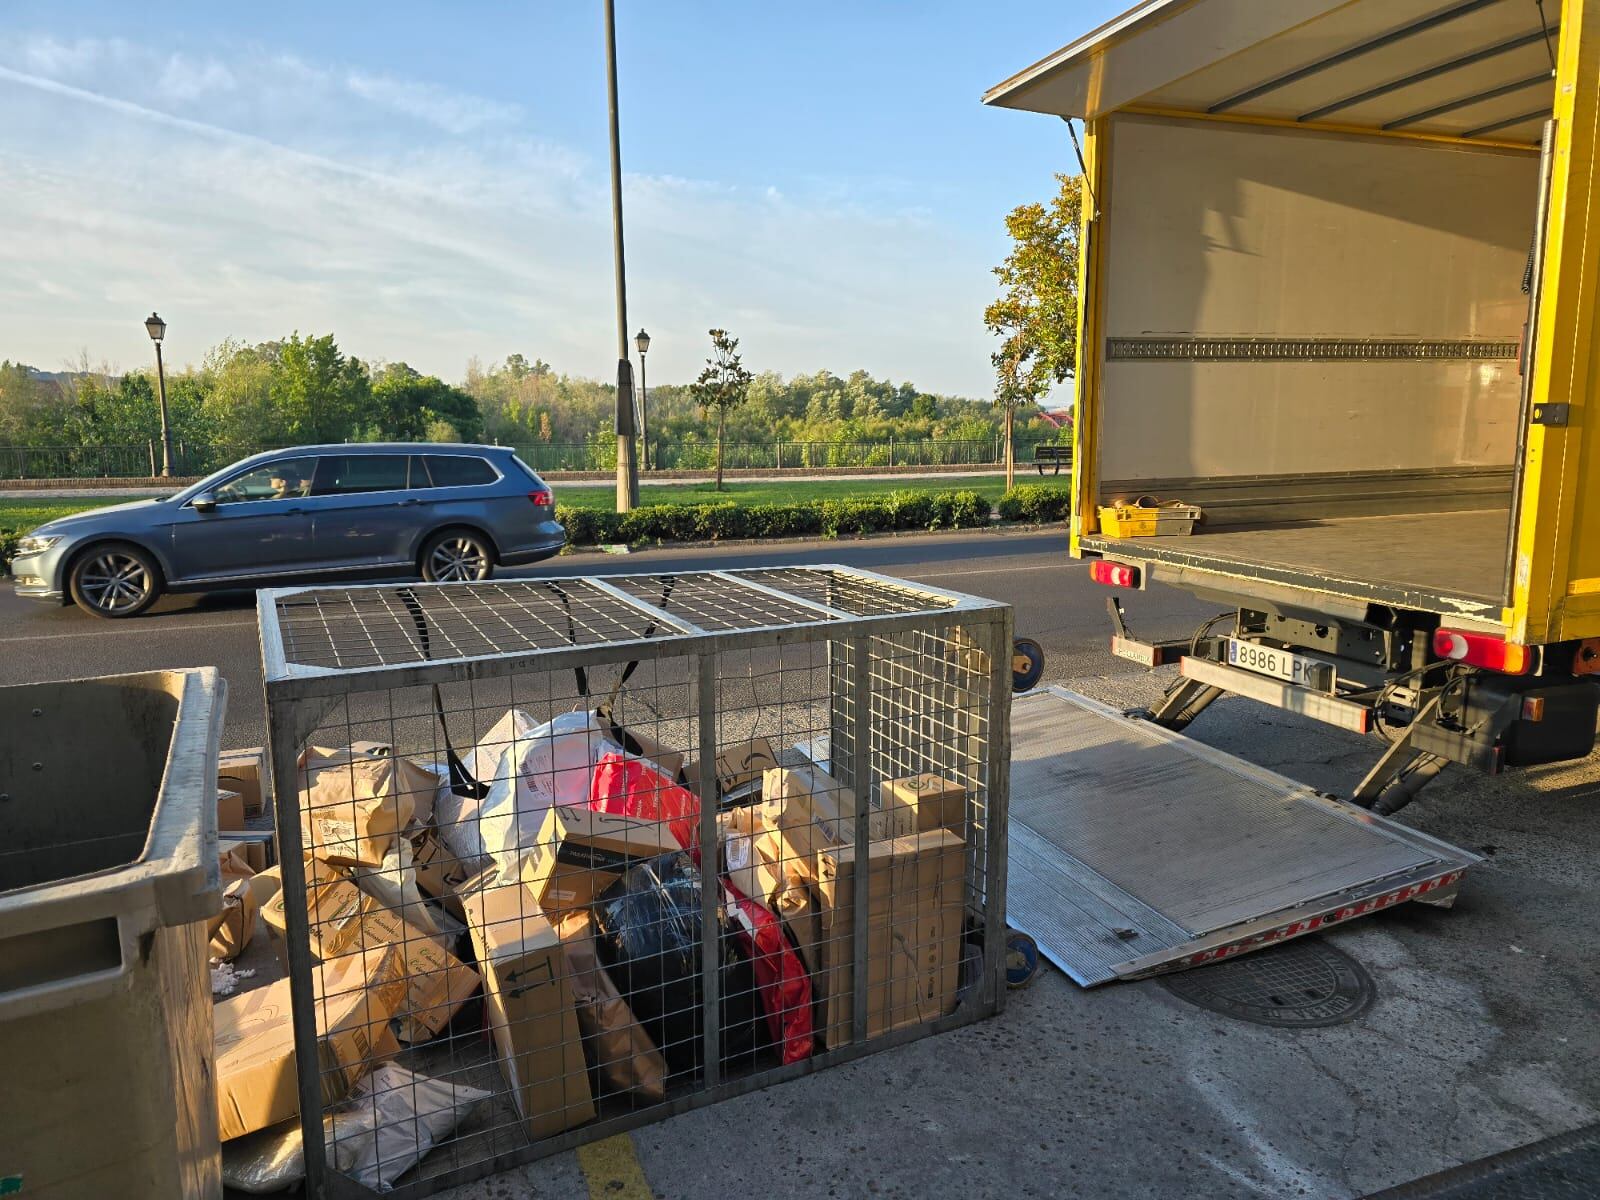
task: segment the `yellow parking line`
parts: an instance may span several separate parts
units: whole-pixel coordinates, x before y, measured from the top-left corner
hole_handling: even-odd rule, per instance
[[[647,1183],[630,1135],[623,1133],[579,1147],[576,1154],[587,1184],[590,1200],[652,1200],[653,1194]]]

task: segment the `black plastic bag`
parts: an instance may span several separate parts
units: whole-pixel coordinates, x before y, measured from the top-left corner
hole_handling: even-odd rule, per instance
[[[688,854],[678,852],[637,863],[601,896],[596,908],[597,947],[603,964],[639,1022],[666,1057],[671,1075],[699,1069],[703,1045],[701,966],[702,920],[700,870]],[[750,960],[738,944],[719,901],[720,1004],[721,1056],[724,1066],[747,1062],[769,1043]]]

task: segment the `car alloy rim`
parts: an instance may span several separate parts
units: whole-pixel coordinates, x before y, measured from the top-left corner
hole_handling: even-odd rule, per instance
[[[453,582],[478,580],[483,577],[487,564],[487,555],[479,544],[469,538],[457,537],[441,542],[434,550],[430,559],[432,575],[438,581]]]
[[[97,557],[87,564],[79,575],[80,590],[93,607],[108,612],[121,612],[137,606],[147,595],[150,587],[149,572],[139,560],[126,554],[108,553]]]

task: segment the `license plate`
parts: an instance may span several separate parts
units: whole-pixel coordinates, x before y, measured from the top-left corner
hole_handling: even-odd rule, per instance
[[[1228,642],[1227,659],[1230,665],[1282,679],[1300,685],[1321,690],[1331,690],[1332,678],[1331,664],[1253,642],[1230,638]]]

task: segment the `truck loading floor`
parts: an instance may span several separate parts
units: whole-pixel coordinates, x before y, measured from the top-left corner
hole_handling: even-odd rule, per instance
[[[1099,536],[1083,538],[1083,545],[1110,558],[1198,568],[1407,607],[1444,612],[1476,612],[1500,608],[1504,572],[1508,514],[1504,507],[1460,512],[1338,518],[1290,525],[1199,531],[1187,537],[1117,539]],[[1171,578],[1158,567],[1157,577]]]

